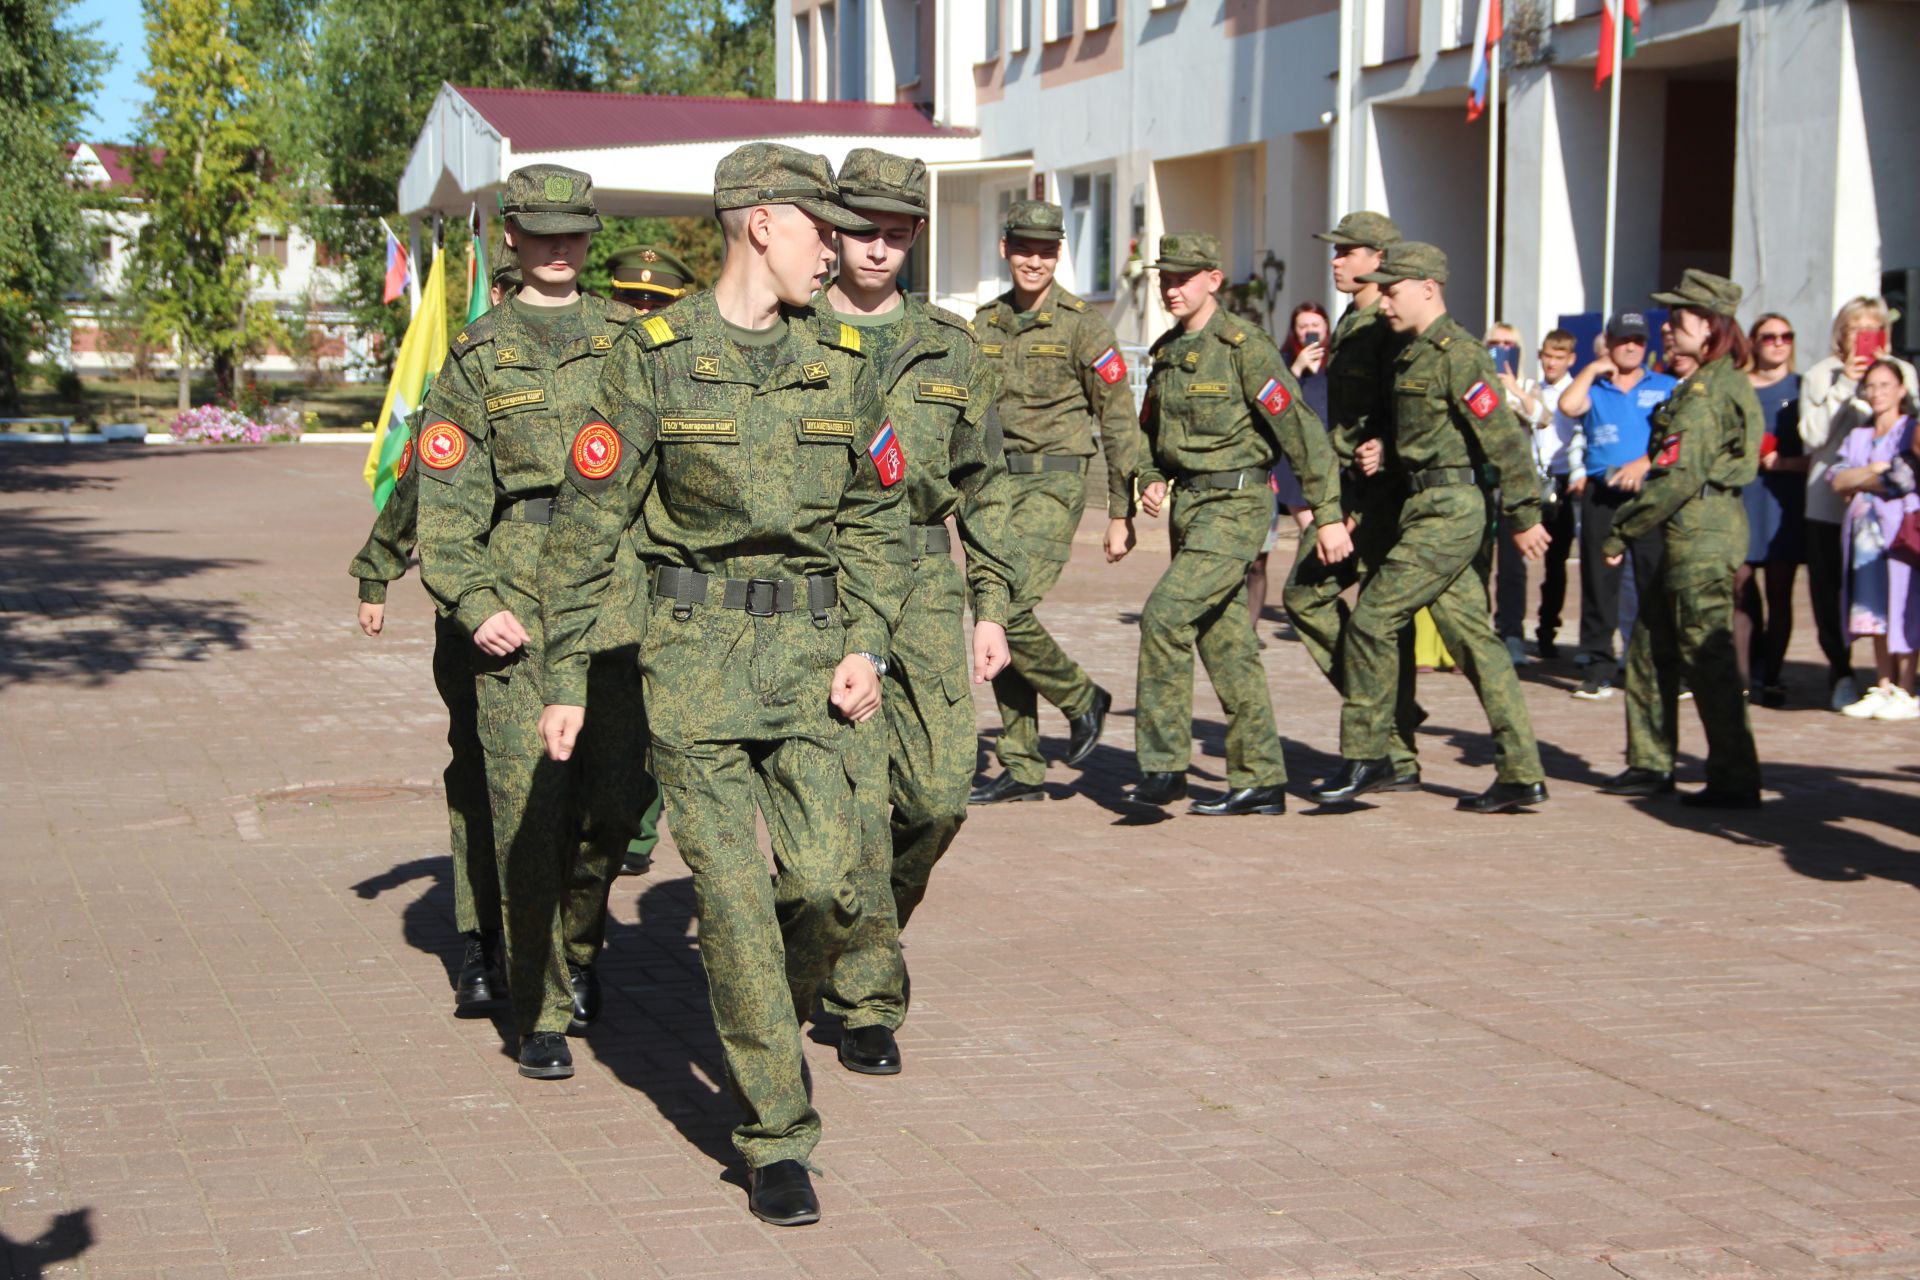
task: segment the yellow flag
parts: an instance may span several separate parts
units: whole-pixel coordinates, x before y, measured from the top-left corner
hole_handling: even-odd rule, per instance
[[[408,436],[408,419],[420,408],[428,387],[447,353],[445,252],[437,252],[421,292],[420,303],[404,335],[364,467],[364,478],[372,490],[376,509],[383,505],[393,486],[397,464]]]

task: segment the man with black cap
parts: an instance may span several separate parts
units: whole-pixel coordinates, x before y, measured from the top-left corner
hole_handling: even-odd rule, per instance
[[[1351,614],[1343,594],[1376,570],[1396,537],[1404,489],[1395,467],[1367,476],[1354,464],[1357,447],[1371,439],[1391,439],[1393,362],[1406,343],[1380,312],[1381,289],[1364,277],[1379,268],[1386,248],[1402,239],[1395,222],[1381,213],[1364,210],[1346,214],[1332,231],[1314,235],[1332,246],[1332,271],[1336,290],[1351,297],[1332,334],[1327,363],[1328,432],[1342,472],[1342,502],[1351,527],[1354,554],[1342,560],[1322,560],[1303,540],[1283,592],[1283,604],[1307,651],[1338,691],[1345,692],[1344,642]],[[1395,777],[1376,791],[1416,791],[1421,785],[1414,731],[1424,716],[1414,699],[1413,629],[1410,625],[1399,639],[1401,657],[1389,752]]]
[[[1647,317],[1635,310],[1611,316],[1604,333],[1604,351],[1583,367],[1561,398],[1561,411],[1582,423],[1585,465],[1583,471],[1569,479],[1568,492],[1580,503],[1580,659],[1585,665],[1585,679],[1573,696],[1588,701],[1612,697],[1617,671],[1615,635],[1619,628],[1623,569],[1607,564],[1602,549],[1610,535],[1617,511],[1641,489],[1650,465],[1648,451],[1652,415],[1677,386],[1674,377],[1645,368],[1649,335]],[[1661,532],[1656,528],[1633,539],[1629,546],[1637,589],[1657,576],[1662,552]]]
[[[861,729],[868,762],[855,784],[863,815],[864,847],[858,878],[863,917],[822,992],[823,1007],[844,1020],[838,1055],[847,1069],[866,1074],[895,1074],[902,1069],[896,1032],[907,1014],[907,975],[898,935],[925,894],[931,873],[965,821],[978,741],[970,685],[987,682],[1007,664],[1006,632],[1013,576],[1007,549],[1009,490],[994,394],[997,388],[968,320],[901,292],[897,282],[928,216],[928,178],[923,161],[858,147],[847,155],[838,182],[848,206],[874,224],[870,231],[841,230],[838,275],[817,306],[859,331],[885,397],[888,419],[905,444],[913,584],[894,627],[881,717]],[[965,581],[951,556],[948,516],[953,516],[967,555]],[[970,641],[962,613],[970,599],[975,619]]]
[[[1095,428],[1106,465],[1108,524],[1103,546],[1109,563],[1119,562],[1134,546],[1132,489],[1141,438],[1124,362],[1112,329],[1090,306],[1055,282],[1065,228],[1062,207],[1042,200],[1014,201],[1005,219],[1000,250],[1011,268],[1012,288],[975,314],[982,352],[1001,377],[998,407],[1006,439],[1017,577],[1007,630],[1011,662],[993,682],[1003,727],[996,751],[1005,772],[973,789],[969,801],[981,805],[1043,799],[1046,763],[1039,749],[1038,702],[1043,697],[1067,717],[1071,731],[1065,764],[1080,766],[1098,743],[1112,699],[1059,645],[1033,613],[1067,564],[1086,499],[1087,461],[1095,454]]]
[[[423,583],[473,641],[480,726],[501,890],[507,971],[522,1074],[535,1079],[566,1078],[573,1070],[565,1034],[583,1032],[599,1013],[595,963],[605,935],[606,899],[615,870],[639,824],[629,763],[644,749],[645,732],[635,660],[638,633],[628,609],[609,610],[594,636],[591,662],[597,700],[607,708],[577,766],[561,768],[544,759],[536,726],[545,700],[541,671],[541,588],[535,575],[572,433],[599,378],[599,365],[635,314],[627,307],[583,294],[576,281],[591,235],[599,226],[588,174],[554,165],[533,165],[510,174],[503,196],[506,240],[524,277],[519,291],[459,332],[424,404],[414,462],[420,473],[419,544]],[[632,590],[641,568],[630,543],[609,558],[609,571]]]
[[[639,245],[617,251],[609,260],[611,295],[615,301],[627,304],[643,314],[659,310],[695,291],[697,286],[693,274],[679,258],[659,245]]]
[[[551,758],[565,761],[601,712],[587,674],[597,616],[629,604],[606,571],[633,530],[644,528],[651,573],[642,658],[656,769],[679,854],[692,870],[702,959],[729,1087],[745,1113],[732,1138],[751,1168],[749,1210],[774,1226],[816,1222],[821,1214],[806,1162],[821,1133],[804,1074],[799,1026],[861,916],[854,876],[862,833],[851,784],[855,727],[879,711],[890,629],[911,586],[906,523],[907,452],[886,416],[861,331],[822,315],[809,304],[834,260],[833,232],[872,226],[844,206],[827,159],[773,143],[749,143],[726,156],[717,167],[715,201],[727,246],[716,287],[635,322],[622,336],[576,433],[542,566],[548,704],[540,728]],[[757,807],[773,839],[774,877],[755,840]]]

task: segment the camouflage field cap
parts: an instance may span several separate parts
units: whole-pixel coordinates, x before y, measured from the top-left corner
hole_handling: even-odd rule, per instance
[[[610,258],[611,284],[617,301],[625,301],[621,293],[640,293],[676,299],[691,291],[695,283],[693,273],[680,259],[659,246],[645,245],[621,249]]]
[[[1004,237],[1041,241],[1056,241],[1064,238],[1064,215],[1061,206],[1039,200],[1020,200],[1010,206],[1003,228]]]
[[[780,144],[758,142],[743,145],[720,160],[715,173],[715,208],[720,211],[781,203],[793,204],[814,217],[845,230],[869,231],[873,225],[848,209],[842,201],[830,163],[825,157]]]
[[[1686,269],[1679,285],[1673,291],[1653,293],[1652,301],[1671,308],[1692,308],[1733,318],[1744,293],[1741,286],[1726,278],[1696,269]]]
[[[1401,233],[1392,219],[1383,214],[1364,210],[1346,214],[1331,232],[1316,233],[1314,238],[1339,246],[1359,246],[1383,251],[1390,245],[1402,239]]]
[[[515,292],[522,286],[523,280],[521,269],[517,259],[508,254],[490,273],[490,284],[504,292]]]
[[[1211,234],[1198,232],[1165,233],[1160,239],[1158,259],[1151,264],[1155,270],[1170,273],[1182,273],[1203,270],[1224,270],[1219,238]]]
[[[847,206],[857,211],[878,211],[906,214],[921,218],[928,217],[928,183],[926,166],[921,159],[902,157],[871,148],[856,148],[848,153],[839,173],[839,188]]]
[[[501,212],[526,232],[537,235],[556,235],[600,230],[601,224],[593,199],[591,177],[586,173],[559,165],[537,164],[521,168],[510,174],[501,197]]]
[[[1386,285],[1406,280],[1431,280],[1444,285],[1448,278],[1448,259],[1443,251],[1428,243],[1402,240],[1393,242],[1386,247],[1380,269],[1357,277],[1361,282]]]

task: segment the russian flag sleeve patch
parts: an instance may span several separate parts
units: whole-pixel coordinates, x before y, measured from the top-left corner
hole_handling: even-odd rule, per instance
[[[904,452],[889,419],[870,443],[867,450],[874,463],[883,487],[891,487],[903,478],[906,467]]]
[[[1486,420],[1499,405],[1499,394],[1483,379],[1470,386],[1465,397],[1466,406],[1478,420]]]
[[[1291,403],[1291,398],[1283,383],[1276,378],[1269,378],[1257,396],[1258,401],[1269,414],[1277,416],[1285,411]]]
[[[1092,367],[1098,376],[1108,385],[1116,384],[1126,376],[1127,368],[1124,359],[1113,346],[1109,346],[1102,355],[1093,362]]]

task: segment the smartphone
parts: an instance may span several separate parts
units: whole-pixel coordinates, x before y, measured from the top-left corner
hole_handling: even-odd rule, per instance
[[[1888,335],[1885,330],[1857,331],[1854,336],[1854,353],[1857,359],[1866,362],[1871,362],[1886,352],[1888,343]]]
[[[1489,348],[1497,370],[1502,373],[1517,377],[1518,371],[1519,349],[1515,346],[1504,344],[1497,344]]]

